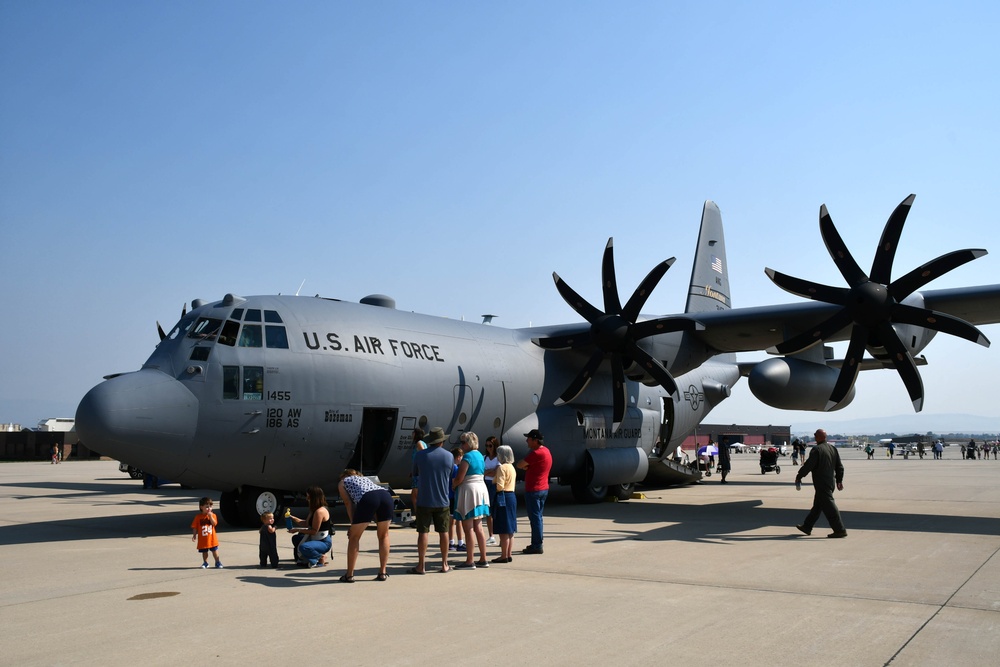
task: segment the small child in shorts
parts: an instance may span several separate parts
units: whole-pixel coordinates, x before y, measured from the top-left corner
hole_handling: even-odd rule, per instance
[[[276,536],[276,530],[274,524],[274,514],[270,512],[265,512],[260,516],[262,525],[259,530],[260,537],[259,550],[260,568],[266,567],[269,559],[271,568],[277,568],[279,560],[277,549]]]
[[[212,553],[215,563],[215,568],[222,570],[223,566],[218,555],[218,539],[216,529],[218,521],[212,510],[213,502],[210,498],[204,497],[199,501],[200,512],[192,521],[191,526],[193,531],[192,540],[197,542],[197,548],[203,557],[202,569],[208,569],[208,553]]]

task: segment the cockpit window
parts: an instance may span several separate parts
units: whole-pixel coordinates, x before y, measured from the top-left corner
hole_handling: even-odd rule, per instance
[[[262,336],[261,325],[244,324],[239,341],[239,347],[262,347]]]
[[[279,326],[265,325],[266,341],[266,347],[271,348],[288,349],[288,341],[285,327]]]
[[[245,322],[261,322],[261,309],[247,309],[244,319]]]
[[[237,321],[241,320],[243,316],[244,310],[243,308],[235,308],[230,316],[230,318]]]
[[[239,329],[239,322],[232,320],[227,320],[223,326],[222,331],[217,342],[229,346],[234,346],[237,340],[237,336]]]
[[[189,338],[208,339],[213,339],[216,335],[222,323],[221,319],[203,317],[199,319],[189,334]]]
[[[264,313],[265,322],[270,323],[284,323],[280,316],[276,311],[269,310],[265,310]]]

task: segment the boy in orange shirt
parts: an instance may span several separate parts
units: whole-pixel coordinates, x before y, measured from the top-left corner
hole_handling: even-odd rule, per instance
[[[203,559],[202,569],[208,569],[208,552],[213,554],[216,569],[223,569],[218,553],[218,539],[216,529],[218,521],[212,510],[213,502],[209,497],[203,497],[199,503],[200,511],[191,524],[193,532],[192,540],[197,542],[197,549],[202,553]]]

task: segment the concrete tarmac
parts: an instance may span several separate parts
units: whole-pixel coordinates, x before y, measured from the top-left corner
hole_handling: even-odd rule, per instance
[[[795,467],[783,457],[781,474],[760,474],[755,455],[734,455],[731,484],[721,485],[716,474],[698,486],[645,491],[646,499],[580,507],[559,487],[545,510],[545,554],[519,556],[530,532],[521,506],[514,562],[482,570],[406,575],[416,562],[415,531],[394,526],[388,582],[376,582],[377,554],[373,529],[363,537],[356,584],[340,584],[346,543],[343,509],[333,511],[339,525],[330,567],[258,569],[258,532],[220,527],[222,570],[203,570],[188,529],[200,496],[220,494],[170,486],[146,492],[111,461],[0,463],[0,580],[0,656],[8,665],[253,664],[502,664],[863,665],[997,665],[1000,641],[1000,461],[962,461],[951,447],[943,460],[866,459],[862,452],[841,449],[846,468],[845,490],[836,496],[850,537],[833,540],[822,517],[810,538],[795,531],[812,502],[811,486],[794,491]],[[292,559],[288,535],[279,533],[281,559]]]

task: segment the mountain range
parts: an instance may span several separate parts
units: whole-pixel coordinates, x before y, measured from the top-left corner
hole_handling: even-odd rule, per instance
[[[923,434],[927,433],[942,434],[958,433],[969,434],[1000,434],[1000,417],[990,417],[966,414],[932,414],[918,413],[883,417],[860,418],[849,420],[837,420],[825,417],[821,420],[791,424],[791,432],[796,435],[811,435],[817,428],[822,428],[830,434],[857,435],[867,435],[893,433],[900,435],[916,433]]]

